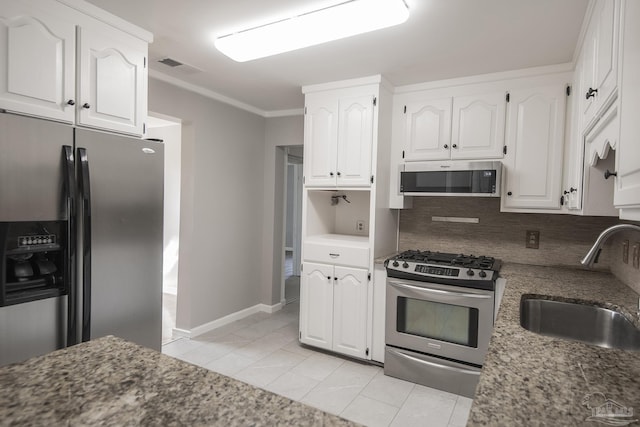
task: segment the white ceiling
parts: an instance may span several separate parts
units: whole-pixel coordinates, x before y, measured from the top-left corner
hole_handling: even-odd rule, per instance
[[[266,113],[301,108],[304,104],[300,86],[338,80],[382,74],[395,86],[509,70],[571,62],[589,0],[406,0],[411,12],[409,20],[402,25],[309,48],[243,63],[237,63],[217,51],[213,45],[213,37],[288,15],[288,11],[298,12],[344,1],[335,0],[88,0],[87,1],[153,33],[155,38],[150,48],[150,67],[153,72],[160,72],[248,105]],[[192,72],[177,71],[155,61],[164,57],[169,57],[195,68]]]

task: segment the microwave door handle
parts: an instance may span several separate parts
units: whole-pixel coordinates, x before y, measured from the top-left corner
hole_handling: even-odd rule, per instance
[[[406,284],[398,282],[389,282],[393,286],[399,288],[409,289],[423,293],[428,293],[468,298],[483,299],[493,299],[493,295],[485,294],[476,294],[462,293],[443,290],[420,287]]]

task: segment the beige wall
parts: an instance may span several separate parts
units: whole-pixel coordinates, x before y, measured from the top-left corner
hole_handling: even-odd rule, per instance
[[[263,259],[263,194],[266,120],[261,117],[151,78],[149,82],[149,110],[183,119],[183,124],[180,268],[176,327],[188,330],[260,303],[262,289],[261,263]]]
[[[281,297],[281,279],[282,253],[276,249],[283,246],[284,220],[285,213],[284,209],[285,171],[286,160],[284,146],[303,145],[303,116],[296,116],[267,119],[265,137],[263,198],[264,206],[262,249],[262,269],[263,277],[261,293],[261,302],[270,305],[279,304]]]

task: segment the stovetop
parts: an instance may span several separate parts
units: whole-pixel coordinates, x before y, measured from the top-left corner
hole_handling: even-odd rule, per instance
[[[462,286],[484,289],[493,290],[501,265],[501,261],[492,257],[426,251],[410,250],[401,253],[385,261],[388,277]]]

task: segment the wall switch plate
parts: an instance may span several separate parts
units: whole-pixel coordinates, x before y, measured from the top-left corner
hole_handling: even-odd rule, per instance
[[[361,232],[365,230],[365,221],[363,220],[357,220],[356,223],[356,231],[357,231]]]
[[[640,269],[640,242],[636,242],[633,246],[633,267],[636,269]]]
[[[526,248],[538,249],[539,247],[540,236],[540,232],[536,230],[527,230],[526,233]]]
[[[622,246],[622,261],[624,264],[628,264],[629,260],[629,240],[624,240]]]

